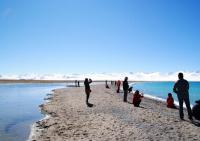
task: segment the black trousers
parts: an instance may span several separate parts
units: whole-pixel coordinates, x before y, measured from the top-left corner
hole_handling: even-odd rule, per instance
[[[179,114],[181,119],[184,118],[183,106],[183,102],[185,102],[188,114],[188,117],[191,118],[192,118],[192,111],[190,106],[189,95],[190,94],[177,94],[179,102]]]
[[[88,105],[89,102],[88,102],[90,95],[90,91],[89,90],[85,90],[86,96],[86,104]]]
[[[120,89],[120,87],[117,87],[117,93],[119,93]]]
[[[138,100],[138,101],[134,103],[135,108],[136,107],[140,107],[139,106],[141,102],[141,100]]]
[[[124,102],[128,102],[127,101],[128,90],[124,90]]]

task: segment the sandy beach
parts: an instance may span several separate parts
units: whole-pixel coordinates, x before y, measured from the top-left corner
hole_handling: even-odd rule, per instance
[[[91,86],[92,92],[89,101],[94,104],[94,107],[90,108],[85,105],[85,98],[84,87],[70,88],[55,90],[51,101],[42,105],[41,108],[49,117],[35,123],[29,140],[32,141],[80,141],[80,140],[87,141],[127,141],[131,140],[154,141],[196,141],[200,140],[200,128],[197,123],[195,124],[189,121],[187,117],[187,113],[185,113],[185,120],[183,121],[179,120],[179,115],[178,110],[166,108],[165,103],[146,98],[144,98],[139,108],[132,105],[131,102],[132,95],[129,94],[129,103],[124,103],[122,99],[122,93],[117,94],[114,86],[107,90],[104,85],[95,85]]]

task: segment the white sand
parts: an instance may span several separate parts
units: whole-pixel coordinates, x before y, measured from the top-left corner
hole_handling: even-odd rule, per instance
[[[35,129],[34,134],[29,140],[46,141],[81,141],[79,140],[87,141],[91,140],[98,141],[121,141],[138,140],[147,141],[151,140],[164,141],[181,141],[200,140],[200,128],[190,122],[187,118],[187,114],[185,114],[185,121],[179,120],[179,114],[177,110],[167,108],[162,102],[144,98],[141,104],[142,108],[138,108],[129,103],[124,103],[121,97],[122,93],[119,94],[115,93],[115,88],[105,89],[104,85],[96,85],[91,87],[92,91],[89,101],[95,105],[93,108],[88,108],[85,103],[85,95],[83,87],[77,88],[60,89],[55,91],[53,99],[41,107],[47,113],[52,116],[39,122],[35,126],[39,129]]]

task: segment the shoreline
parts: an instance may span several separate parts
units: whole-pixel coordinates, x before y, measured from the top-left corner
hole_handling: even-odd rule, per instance
[[[25,141],[31,141],[33,137],[34,138],[35,136],[39,136],[41,133],[42,129],[39,128],[38,122],[40,122],[44,120],[46,120],[52,117],[50,116],[52,115],[50,115],[42,110],[43,105],[47,104],[47,103],[51,102],[52,99],[55,91],[57,89],[52,89],[48,94],[47,92],[46,97],[44,97],[44,103],[38,106],[40,111],[42,112],[40,113],[44,115],[44,117],[39,120],[35,122],[31,125],[30,126],[30,133],[27,140]],[[62,89],[64,88],[60,88],[58,89]]]
[[[40,136],[38,135],[42,132],[38,132],[38,131],[43,129],[40,129],[36,126],[39,126],[37,124],[38,120],[37,122],[36,122],[31,125],[30,126],[30,133],[28,139],[25,141],[31,141],[34,136]],[[46,120],[46,119],[50,118],[50,115],[46,114],[44,118],[40,119],[39,121]]]
[[[50,103],[44,103],[42,108],[40,109],[43,110],[48,114],[38,122],[44,122],[40,125],[44,125],[47,126],[45,124],[51,128],[50,125],[53,128],[55,122],[58,126],[59,125],[58,121],[55,121],[55,119],[58,115],[59,118],[60,113],[55,113],[54,112],[54,116],[51,116],[53,113],[52,111],[57,111],[59,109],[57,109],[54,107],[53,106],[54,104],[58,104],[58,101],[62,103],[62,102],[58,100],[62,100],[63,99],[58,99],[59,97],[58,92],[60,95],[64,93],[65,92],[69,92],[69,97],[73,97],[72,94],[73,92],[75,95],[74,91],[80,92],[80,89],[82,92],[83,88],[67,88],[70,90],[64,89],[57,89],[53,92],[52,99],[48,102]],[[61,137],[53,138],[55,137],[51,137],[51,133],[50,136],[47,131],[45,131],[46,128],[39,129],[42,127],[37,127],[37,122],[32,125],[32,126],[30,135],[28,141],[37,140],[45,140],[45,135],[42,135],[41,133],[43,129],[48,136],[48,140],[53,139],[58,140],[56,139]],[[143,105],[145,106],[149,104],[156,103],[156,106],[158,103],[159,108],[162,109],[166,110],[166,108],[162,106],[165,106],[164,101],[160,101],[157,99],[153,99],[152,97],[148,97],[147,94],[144,99],[145,103],[142,102],[142,107]],[[100,89],[97,87],[101,87],[101,89],[105,86],[103,85],[99,85],[95,86],[91,86]],[[176,123],[180,121],[176,120],[178,119],[178,114],[176,110],[176,115],[177,119],[175,119],[175,121]],[[117,99],[116,94],[115,95],[113,98],[114,98],[121,101],[122,100],[121,98]],[[83,110],[85,110],[91,112],[90,110],[94,109],[93,108],[89,109],[87,108]],[[130,105],[128,104],[127,103],[126,107],[130,108]],[[66,126],[61,122],[60,124],[63,126]],[[171,110],[171,109],[167,109],[168,112],[173,110]],[[57,108],[60,108],[59,104],[55,106],[58,106]],[[69,140],[71,140],[74,138],[70,137]],[[52,129],[55,130],[59,130],[56,128]],[[98,105],[94,107],[95,108],[99,107],[98,106]],[[168,113],[170,116],[172,116],[172,114]],[[109,93],[111,94],[112,97],[113,95],[113,93]],[[122,101],[120,104],[124,104]],[[119,122],[119,119],[115,119]],[[80,138],[78,139],[82,140],[84,139]],[[85,94],[84,96],[83,94],[83,100],[84,98]],[[51,109],[54,108],[56,109],[53,110]],[[138,140],[139,137],[135,139]],[[63,112],[62,110],[59,112]],[[73,112],[74,112],[77,114],[74,110]],[[91,113],[89,114],[93,114],[95,113]],[[115,113],[116,115],[119,113]],[[95,118],[99,118],[98,116]],[[113,117],[111,118],[115,118],[117,117]],[[113,88],[109,89],[112,90]],[[103,116],[107,117],[106,115]],[[73,120],[73,117],[69,117],[72,118]],[[89,137],[85,138],[88,139],[88,138]],[[93,92],[93,87],[92,90]],[[69,103],[72,104],[74,103]],[[155,114],[154,112],[153,115]],[[47,117],[49,118],[44,118]],[[166,118],[165,116],[164,119]],[[124,125],[119,125],[122,126]],[[61,131],[64,132],[66,131]],[[106,88],[105,90],[107,90]],[[55,100],[56,98],[56,102]],[[157,111],[156,109],[155,111]],[[97,122],[96,124],[98,124]],[[145,130],[144,128],[143,130]],[[69,132],[71,132],[70,130]],[[90,132],[89,130],[88,132]],[[158,130],[157,132],[159,132]],[[152,138],[154,138],[153,136]],[[102,140],[104,140],[103,138]],[[51,107],[48,107],[49,106]],[[158,110],[159,112],[159,109]],[[200,132],[200,129],[199,130]],[[61,136],[62,138],[62,135]],[[98,138],[97,139],[98,141]],[[53,103],[53,105],[52,104]]]
[[[53,97],[54,91],[57,89],[52,89],[49,93],[48,92],[44,98],[44,102],[43,104],[38,106],[40,111],[41,111],[41,114],[43,113],[44,117],[30,125],[30,133],[27,140],[25,141],[31,141],[31,139],[35,136],[40,136],[38,135],[42,132],[38,132],[39,130],[43,130],[38,128],[38,124],[37,123],[41,121],[49,119],[51,116],[47,113],[43,112],[42,110],[42,105],[49,103]]]

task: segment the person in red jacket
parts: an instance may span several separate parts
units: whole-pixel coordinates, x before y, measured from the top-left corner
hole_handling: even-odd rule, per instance
[[[141,102],[142,97],[143,99],[143,94],[140,94],[138,90],[136,90],[133,96],[133,104],[135,107],[139,107],[139,106]]]
[[[116,83],[117,87],[117,93],[119,93],[120,89],[121,81],[119,79]]]
[[[168,93],[167,104],[168,109],[169,108],[173,108],[176,109],[176,107],[174,103],[174,100],[171,93]]]

